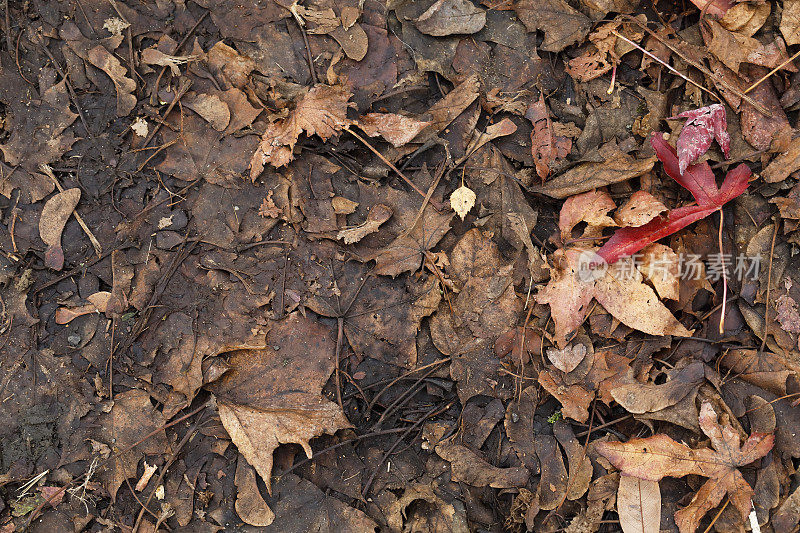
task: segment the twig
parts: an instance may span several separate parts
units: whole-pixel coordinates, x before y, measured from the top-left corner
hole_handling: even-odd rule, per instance
[[[679,50],[670,42],[651,30],[632,16],[623,16],[636,24],[644,31],[654,38],[658,40],[687,63],[701,71],[705,75],[723,86],[728,90],[752,106],[761,113],[769,117],[773,117],[772,113],[736,87],[732,85],[724,79],[718,76],[711,71],[703,64],[688,57]],[[625,38],[625,37],[618,34],[617,35],[641,51],[642,47]],[[657,60],[661,65],[665,64],[664,62],[655,58],[652,54],[647,54],[652,58]],[[713,93],[710,93],[717,99],[720,98]],[[709,93],[704,87],[697,85]],[[676,72],[671,67],[671,71]]]
[[[211,12],[207,10],[190,29],[184,37],[178,44],[175,50],[177,53],[181,51],[183,47],[199,26]],[[162,78],[168,67],[165,64],[162,68],[157,77],[152,90],[150,103],[155,106],[157,102],[158,87]]]
[[[98,256],[102,256],[102,247],[85,222],[76,209],[73,213],[77,221],[87,235]],[[60,192],[65,190],[56,177],[49,166],[45,164],[41,164],[39,167],[41,171],[49,177],[53,181]]]
[[[426,197],[426,193],[424,192],[408,178],[392,163],[362,137],[353,131],[349,126],[345,126],[343,129],[352,135],[363,144],[388,166],[392,170],[406,182],[410,187],[424,198]],[[445,208],[440,203],[432,198],[428,200],[437,211],[441,211]]]
[[[768,322],[769,302],[774,252],[775,243],[778,229],[779,221],[776,221],[772,238],[771,244],[769,266],[765,302],[764,329],[761,346],[760,345],[759,353],[763,353],[765,347],[768,334],[769,323]]]
[[[289,9],[301,32],[306,50],[306,54],[312,80],[313,80],[314,84],[318,84],[319,82],[314,65],[309,42],[305,28],[305,23],[299,14],[296,10],[297,2],[295,2]]]
[[[799,50],[785,61],[773,69],[761,78],[755,82],[748,88],[744,91],[745,95],[754,89],[763,82],[774,74],[779,70],[800,56],[800,50]]]
[[[166,118],[178,102],[189,89],[192,84],[192,80],[188,78],[181,78],[177,91],[174,97],[167,108],[167,109],[163,116]],[[143,144],[140,149],[146,148],[147,146],[159,130],[163,122],[159,122],[153,129]]]

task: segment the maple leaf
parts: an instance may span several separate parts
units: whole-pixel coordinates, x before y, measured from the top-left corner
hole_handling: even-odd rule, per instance
[[[317,85],[303,95],[287,118],[270,123],[262,136],[261,142],[252,157],[250,175],[252,182],[258,177],[267,163],[276,168],[286,165],[294,159],[292,151],[301,133],[305,132],[309,135],[317,135],[325,141],[351,123],[346,117],[351,92],[340,86]]]
[[[753,491],[738,469],[764,456],[771,450],[774,443],[774,434],[752,433],[742,445],[738,434],[729,422],[725,421],[721,424],[710,402],[704,401],[700,410],[699,421],[702,430],[710,440],[711,448],[694,449],[663,434],[657,434],[651,437],[632,439],[625,443],[615,441],[598,443],[595,448],[625,475],[658,482],[664,477],[681,477],[692,474],[708,478],[695,495],[689,505],[675,513],[675,520],[681,533],[694,532],[705,514],[720,503],[726,494],[745,520],[752,507]]]
[[[670,119],[684,118],[689,119],[682,129],[677,142],[677,149],[679,160],[679,171],[682,176],[687,168],[709,149],[714,138],[723,151],[726,159],[730,157],[730,136],[727,131],[726,114],[724,106],[720,104],[713,104],[708,106],[694,110],[685,111]]]
[[[682,174],[679,169],[679,161],[676,151],[666,142],[661,134],[657,133],[651,137],[651,143],[663,165],[665,172],[681,185],[689,190],[697,201],[697,205],[681,207],[669,211],[666,216],[658,217],[639,227],[627,227],[619,229],[596,253],[610,265],[624,256],[628,256],[637,252],[649,244],[678,231],[720,209],[724,204],[740,195],[746,190],[751,171],[745,164],[741,164],[728,172],[721,187],[717,187],[713,172],[708,164],[704,162],[688,166]]]

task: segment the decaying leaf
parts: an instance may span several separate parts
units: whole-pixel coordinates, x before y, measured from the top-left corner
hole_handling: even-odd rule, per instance
[[[796,0],[786,0],[783,5],[780,23],[780,30],[785,40],[787,45],[791,45],[800,44],[800,1]]]
[[[596,238],[600,237],[604,228],[616,225],[615,221],[606,214],[617,206],[609,194],[604,191],[591,191],[570,197],[564,202],[559,215],[559,225],[562,241],[567,242],[571,239],[573,227],[584,221],[586,225],[582,237],[591,238]]]
[[[111,79],[115,87],[117,94],[117,116],[122,117],[128,115],[136,105],[137,99],[133,93],[136,88],[136,84],[132,78],[126,76],[126,70],[119,60],[101,45],[99,45],[88,51],[87,58],[94,66],[104,71]]]
[[[478,487],[489,486],[495,488],[518,488],[527,484],[530,474],[526,468],[522,467],[499,468],[490,464],[473,451],[466,447],[453,442],[449,440],[436,445],[435,451],[441,457],[451,463],[453,481],[466,483]]]
[[[639,227],[646,224],[661,214],[668,210],[665,205],[649,193],[644,191],[635,191],[623,205],[618,208],[613,218],[620,227]]]
[[[69,218],[80,200],[81,192],[79,188],[71,188],[57,194],[50,198],[45,204],[39,220],[39,233],[42,240],[48,246],[45,255],[45,265],[55,270],[61,270],[64,263],[64,257],[61,242],[62,233]]]
[[[569,138],[555,135],[550,117],[544,98],[544,94],[540,93],[539,101],[531,104],[524,116],[534,125],[531,134],[531,148],[535,163],[536,172],[543,181],[548,177],[551,171],[550,165],[558,159],[564,158],[571,151],[572,143]]]
[[[658,482],[626,475],[621,475],[617,495],[617,508],[619,516],[620,526],[624,533],[656,533],[660,532],[661,512],[661,495]]]
[[[450,200],[450,204],[452,208],[459,216],[463,221],[469,211],[474,207],[476,199],[476,195],[474,191],[465,185],[462,185],[451,194]]]
[[[424,13],[414,20],[417,29],[426,34],[439,37],[456,34],[472,34],[481,30],[486,22],[486,15],[483,9],[478,8],[471,2],[467,0],[437,0]]]
[[[701,408],[699,418],[701,428],[711,442],[711,448],[693,449],[661,433],[651,437],[632,439],[627,442],[599,442],[595,448],[625,475],[656,482],[666,476],[681,477],[692,474],[708,478],[695,495],[690,504],[675,513],[675,520],[682,533],[694,533],[704,515],[718,504],[727,495],[744,520],[751,511],[753,491],[737,468],[751,463],[767,454],[773,446],[774,435],[753,433],[742,445],[737,431],[726,421],[720,422],[710,402],[704,401]]]
[[[375,204],[370,210],[365,222],[357,226],[351,228],[347,228],[339,231],[337,238],[343,240],[345,244],[352,244],[358,242],[367,235],[378,231],[380,225],[387,221],[392,215],[392,210],[388,206],[381,204]]]
[[[368,135],[372,137],[379,135],[396,147],[403,146],[411,141],[426,127],[432,123],[429,121],[423,120],[410,116],[391,113],[368,113],[359,119],[358,124],[361,129]]]
[[[715,139],[722,149],[726,158],[730,157],[730,137],[727,131],[725,109],[722,104],[713,104],[706,107],[681,113],[674,118],[684,118],[689,119],[684,125],[677,142],[677,150],[679,162],[679,171],[682,176],[689,165],[693,164],[711,146],[711,142]]]
[[[256,470],[271,491],[272,452],[282,443],[296,443],[302,446],[309,458],[313,454],[308,440],[325,432],[332,432],[350,426],[339,406],[321,396],[321,390],[333,370],[335,342],[330,330],[312,319],[293,314],[276,324],[268,335],[266,348],[237,350],[231,353],[229,363],[232,368],[210,387],[217,399],[221,422],[242,455]]]
[[[544,41],[541,49],[548,52],[559,52],[571,44],[582,41],[588,33],[591,27],[591,22],[588,17],[573,8],[564,0],[518,0],[512,4],[520,19],[530,32],[540,30],[544,32]]]
[[[294,157],[292,151],[301,133],[318,136],[325,141],[350,123],[346,116],[351,93],[341,86],[317,85],[301,96],[287,118],[278,120],[270,123],[262,136],[261,143],[254,153],[251,161],[250,176],[253,181],[260,175],[265,165],[269,164],[276,168],[287,165]]]

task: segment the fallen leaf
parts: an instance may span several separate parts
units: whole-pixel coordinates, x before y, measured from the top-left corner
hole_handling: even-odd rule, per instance
[[[260,144],[253,155],[251,162],[250,177],[253,182],[259,176],[267,163],[277,168],[287,165],[294,158],[292,151],[301,133],[305,132],[309,135],[317,135],[325,141],[351,123],[346,117],[351,93],[341,86],[317,85],[301,96],[287,118],[269,123],[262,137]]]
[[[452,477],[453,482],[462,482],[477,487],[508,488],[517,488],[525,486],[528,482],[530,475],[529,471],[523,467],[498,468],[490,464],[478,454],[466,447],[448,440],[437,444],[435,448],[436,453],[443,459],[451,463]]]
[[[63,325],[82,315],[98,312],[106,312],[107,306],[112,297],[112,293],[105,291],[100,291],[90,295],[85,299],[91,303],[74,308],[61,307],[56,310],[54,319],[57,324]]]
[[[539,30],[544,31],[544,40],[540,49],[549,52],[559,52],[571,44],[583,42],[591,27],[591,22],[589,18],[573,8],[565,0],[517,0],[512,6],[530,33]]]
[[[668,246],[657,243],[653,243],[645,247],[637,256],[637,268],[654,287],[660,298],[664,299],[679,300],[680,290],[680,256]]]
[[[587,352],[586,346],[581,343],[575,343],[561,350],[553,348],[547,348],[547,358],[555,367],[564,372],[568,373],[575,369],[586,356]]]
[[[471,75],[445,95],[442,99],[433,104],[427,111],[426,114],[431,116],[431,124],[422,130],[415,140],[417,142],[423,142],[435,134],[442,131],[466,109],[470,105],[478,98],[480,87],[480,82],[477,75]]]
[[[599,238],[604,228],[616,225],[615,221],[606,214],[617,206],[609,194],[604,191],[590,191],[585,193],[572,196],[566,199],[560,211],[558,224],[563,242],[569,242],[572,238],[572,230],[578,223],[585,222],[586,226],[583,233],[584,238]]]
[[[140,56],[142,63],[169,67],[174,77],[180,77],[180,72],[179,65],[183,65],[196,58],[195,56],[177,56],[164,53],[155,46],[153,46],[142,51]]]
[[[734,72],[738,74],[741,63],[748,63],[765,67],[769,69],[780,67],[793,73],[797,68],[790,62],[786,62],[789,58],[784,49],[778,46],[775,42],[764,44],[757,39],[736,32],[728,31],[719,22],[706,20],[702,25],[704,39],[708,46],[709,51],[715,55],[722,63]]]
[[[711,509],[718,505],[727,494],[744,521],[752,507],[753,491],[737,468],[751,463],[767,454],[773,448],[774,435],[752,433],[742,446],[737,431],[727,422],[720,423],[710,401],[704,401],[701,408],[699,418],[701,428],[711,442],[711,448],[693,449],[661,433],[647,438],[636,438],[626,442],[600,442],[595,445],[598,452],[606,458],[625,475],[656,482],[666,476],[681,477],[692,474],[708,478],[695,495],[690,504],[675,513],[675,521],[682,533],[694,533],[704,515]]]
[[[615,401],[630,413],[637,414],[659,411],[676,404],[693,391],[696,391],[705,380],[705,368],[702,362],[693,362],[676,373],[670,381],[662,384],[648,383],[649,384],[635,383],[629,384],[614,388],[610,391]]]
[[[779,28],[788,46],[800,44],[800,0],[786,0],[783,5]]]
[[[360,118],[358,122],[359,127],[369,136],[372,137],[379,135],[396,147],[402,146],[413,140],[423,129],[432,123],[429,121],[423,120],[410,116],[391,113],[368,113]]]
[[[555,437],[545,434],[538,434],[533,437],[537,456],[541,467],[540,489],[540,508],[544,510],[552,510],[560,506],[566,498],[567,485],[569,477]]]
[[[214,94],[200,93],[202,94],[186,95],[182,101],[183,105],[196,112],[207,121],[216,131],[224,131],[230,122],[231,114],[227,104]]]
[[[768,150],[775,136],[790,129],[790,124],[777,96],[772,80],[767,79],[748,93],[751,98],[771,113],[771,117],[766,115],[747,102],[742,101],[740,118],[742,134],[747,142],[757,150]],[[755,82],[768,73],[768,69],[755,65],[745,64],[741,69],[742,78],[746,85]]]
[[[345,244],[352,244],[358,242],[367,235],[378,231],[380,225],[387,221],[393,214],[391,208],[382,204],[376,204],[370,208],[370,210],[364,223],[354,227],[345,229],[339,231],[337,238],[343,240]]]
[[[761,4],[743,3],[737,3],[731,7],[719,21],[724,28],[732,32],[736,32],[746,36],[751,37],[764,25],[771,12],[771,5],[768,3]],[[784,12],[785,14],[787,4],[784,4]]]
[[[635,191],[623,205],[618,208],[614,215],[614,219],[617,224],[622,227],[639,227],[646,224],[661,214],[667,211],[666,206],[652,195],[645,191]]]
[[[620,151],[615,147],[609,147],[608,153],[600,153],[605,158],[600,162],[587,162],[581,163],[539,186],[530,187],[531,191],[559,199],[563,199],[575,195],[640,176],[651,170],[656,160],[655,156],[642,159],[636,159]]]
[[[314,320],[293,314],[274,325],[267,336],[266,347],[259,349],[245,349],[231,352],[229,362],[231,369],[209,387],[217,398],[220,417],[223,425],[241,454],[256,470],[271,492],[271,476],[274,450],[282,443],[300,443],[309,458],[313,454],[308,440],[316,436],[351,426],[338,406],[321,395],[321,390],[333,371],[335,342],[330,330]]]
[[[569,138],[555,135],[552,122],[544,100],[544,93],[542,92],[538,101],[531,104],[525,113],[525,117],[534,125],[531,134],[531,149],[535,163],[536,172],[543,181],[548,177],[551,171],[550,165],[558,159],[562,159],[568,155],[573,144]]]
[[[569,478],[567,483],[566,498],[572,501],[581,498],[587,491],[591,482],[594,471],[591,461],[585,452],[584,446],[579,441],[572,430],[571,425],[563,420],[558,420],[553,425],[553,431],[554,435],[565,452],[569,468]]]
[[[486,22],[486,15],[484,10],[477,7],[471,2],[467,0],[436,0],[427,10],[414,20],[417,29],[423,33],[437,37],[441,37],[456,34],[472,34],[481,30]]]
[[[274,521],[275,515],[264,500],[258,488],[255,469],[241,457],[237,461],[234,483],[236,487],[235,506],[236,512],[243,522],[256,527],[267,527]]]
[[[662,134],[656,133],[651,138],[651,142],[668,175],[690,191],[697,201],[697,205],[676,208],[668,212],[666,216],[657,218],[641,227],[627,227],[619,229],[596,253],[610,264],[622,257],[636,253],[647,245],[670,235],[718,210],[725,204],[743,193],[747,188],[751,171],[745,164],[741,164],[728,172],[721,187],[717,187],[714,174],[709,165],[704,162],[687,167],[684,173],[680,173],[677,153],[663,138]]]
[[[661,514],[661,495],[658,482],[621,474],[617,495],[617,508],[621,528],[624,533],[656,533],[660,532]]]
[[[731,7],[734,2],[731,0],[689,0],[702,12],[704,12],[714,16],[720,17],[724,16]]]
[[[42,240],[47,246],[45,254],[45,266],[55,270],[61,270],[64,263],[64,257],[61,242],[62,233],[69,218],[80,200],[81,192],[79,188],[71,188],[57,194],[50,198],[44,205],[39,221],[39,233]]]
[[[787,149],[778,154],[767,166],[761,174],[761,175],[767,183],[775,183],[783,181],[796,171],[800,169],[800,137],[792,140]]]
[[[679,171],[682,176],[688,166],[696,162],[698,158],[706,152],[711,145],[712,140],[716,139],[726,158],[730,158],[730,137],[727,131],[725,109],[722,104],[712,104],[712,105],[694,110],[686,111],[671,119],[684,118],[688,119],[680,133],[677,143],[677,150],[679,162]]]
[[[132,78],[126,76],[126,70],[119,60],[101,45],[99,45],[88,51],[87,56],[88,61],[93,65],[106,73],[111,79],[115,87],[117,95],[117,116],[122,117],[127,116],[133,109],[136,105],[137,99],[133,93],[136,88],[136,84]]]
[[[465,185],[462,184],[462,186],[455,190],[450,197],[450,204],[452,208],[459,216],[463,220],[475,204],[476,198],[475,192]]]

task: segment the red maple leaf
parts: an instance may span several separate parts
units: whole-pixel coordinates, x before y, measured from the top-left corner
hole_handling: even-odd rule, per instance
[[[726,159],[730,157],[730,146],[731,140],[727,130],[725,107],[720,104],[712,104],[712,105],[697,109],[684,112],[670,119],[684,118],[689,119],[682,129],[677,142],[677,146],[680,174],[684,173],[689,165],[693,163],[709,149],[714,138],[722,149]]]
[[[721,208],[724,204],[740,195],[746,190],[751,171],[745,164],[741,164],[728,172],[721,187],[717,187],[713,171],[706,162],[688,166],[682,174],[680,170],[680,165],[677,152],[664,139],[662,133],[655,133],[651,138],[651,143],[667,174],[692,193],[697,205],[676,208],[642,226],[620,228],[596,253],[610,264],[622,257],[634,254],[649,244],[678,231],[692,223],[701,219]]]

